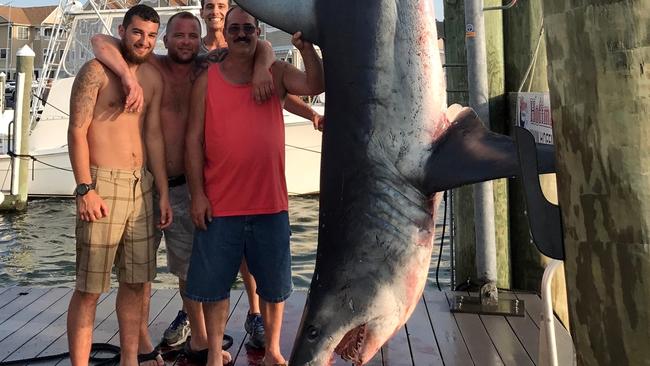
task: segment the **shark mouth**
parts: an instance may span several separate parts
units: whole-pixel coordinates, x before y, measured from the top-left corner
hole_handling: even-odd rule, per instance
[[[349,331],[343,338],[335,349],[335,352],[339,354],[344,360],[350,361],[357,365],[362,365],[363,363],[361,351],[365,341],[367,328],[367,324],[363,324]]]

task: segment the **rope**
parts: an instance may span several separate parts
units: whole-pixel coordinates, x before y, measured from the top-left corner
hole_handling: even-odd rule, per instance
[[[91,347],[91,355],[89,360],[97,362],[92,366],[102,366],[115,365],[120,363],[120,347],[106,343],[93,343]],[[57,354],[24,359],[0,362],[0,366],[7,366],[22,365],[53,360],[59,360],[70,357],[70,352],[65,352]],[[158,350],[164,360],[183,355],[188,356],[184,350],[184,348],[171,350],[164,352],[160,352],[160,348],[165,344],[163,341],[154,348],[154,351]],[[224,334],[222,350],[227,350],[232,347],[234,340],[230,335]],[[112,356],[106,357],[91,356],[96,352],[102,352],[112,354]]]
[[[321,154],[321,152],[314,150],[309,149],[296,146],[288,144],[285,144],[285,146],[291,147],[293,148],[302,150],[319,154]]]
[[[43,103],[52,107],[56,110],[63,114],[67,117],[69,117],[69,113],[66,112],[62,110],[50,103],[45,100],[39,96],[35,93],[32,93],[32,96],[36,98]]]
[[[89,360],[99,362],[93,366],[104,366],[119,363],[120,355],[120,347],[105,343],[93,343],[91,347],[91,354],[94,352],[104,352],[114,355],[110,357],[101,357],[91,356]],[[58,354],[24,359],[0,362],[0,366],[4,366],[23,365],[28,363],[48,361],[51,360],[58,360],[64,358],[69,357],[70,351]]]
[[[539,35],[536,47],[532,58],[527,70],[525,74],[518,90],[520,94],[531,72],[536,64],[537,56],[538,58],[538,53],[543,36],[544,32],[544,22],[542,17],[542,22],[541,20]],[[532,76],[529,84],[528,91],[530,90],[532,83]]]
[[[443,249],[445,232],[447,215],[447,191],[445,191],[443,196],[444,202],[443,224],[440,242],[440,248],[436,268],[436,274],[435,276],[436,280],[436,284],[439,291],[441,291],[441,288],[439,280],[439,271],[441,263],[441,260]]]
[[[8,163],[7,170],[5,171],[5,175],[2,183],[2,187],[4,187],[5,183],[6,183],[7,179],[10,175],[10,173],[12,170],[14,162],[12,161],[11,160],[9,165]]]
[[[450,228],[449,232],[450,240],[449,246],[450,252],[450,259],[451,277],[451,287],[453,288],[456,280],[455,277],[455,269],[454,246],[455,229],[454,212],[454,206],[453,204],[454,200],[453,196],[454,196],[453,190],[448,191],[449,207],[449,222]]]
[[[35,162],[38,162],[49,167],[60,170],[64,171],[73,172],[73,170],[68,168],[65,168],[53,165],[45,162],[32,155],[26,154],[27,155],[20,154],[16,154],[12,151],[7,151],[7,155],[11,157],[24,158],[28,158]],[[32,166],[32,171],[34,168],[34,166]]]

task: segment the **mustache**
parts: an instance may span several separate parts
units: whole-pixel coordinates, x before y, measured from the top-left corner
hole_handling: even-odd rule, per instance
[[[250,41],[249,37],[239,37],[234,40],[236,42],[241,42],[239,41],[243,42],[250,43]]]

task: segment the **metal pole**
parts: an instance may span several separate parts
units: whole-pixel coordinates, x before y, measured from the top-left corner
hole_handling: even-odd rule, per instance
[[[558,359],[557,346],[554,322],[555,318],[553,311],[552,281],[555,271],[564,263],[562,261],[551,259],[544,272],[541,286],[543,309],[540,327],[539,348],[539,354],[538,358],[539,364],[543,364],[551,366],[558,366]]]
[[[7,34],[7,42],[8,46],[7,57],[5,61],[5,71],[8,75],[8,79],[11,80],[11,75],[8,69],[12,66],[13,62],[12,58],[13,58],[12,52],[13,50],[13,27],[12,10],[12,6],[10,2],[9,7],[9,14]]]
[[[92,0],[87,3],[90,3],[93,9],[97,15],[108,35],[112,36],[112,34],[111,30],[109,26],[101,15],[100,11]]]
[[[467,65],[469,92],[469,104],[476,112],[481,120],[489,127],[489,108],[486,48],[485,43],[485,31],[482,0],[466,0],[465,5]],[[477,274],[479,280],[486,284],[493,284],[489,288],[489,298],[497,299],[496,288],[497,275],[496,254],[496,239],[494,215],[494,199],[492,181],[474,185],[475,201],[476,258]]]
[[[7,32],[6,43],[8,48],[7,51],[5,61],[5,72],[7,75],[9,80],[11,79],[9,71],[9,63],[11,56],[12,46],[10,43],[12,39],[11,30],[12,32],[12,19],[11,15],[12,9],[12,5],[10,4],[14,1],[11,1],[2,5],[9,5],[9,9],[7,23],[6,22],[7,28]]]
[[[6,79],[6,75],[4,72],[0,72],[0,115],[4,114],[5,108],[5,97]]]

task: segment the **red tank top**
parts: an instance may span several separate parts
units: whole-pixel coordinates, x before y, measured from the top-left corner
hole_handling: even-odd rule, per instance
[[[285,175],[285,136],[281,102],[277,95],[261,105],[256,104],[252,97],[252,84],[233,84],[223,77],[219,64],[214,64],[209,67],[205,104],[205,159],[204,172],[205,190],[211,205],[213,216],[230,216],[275,213],[288,210],[288,202]]]

